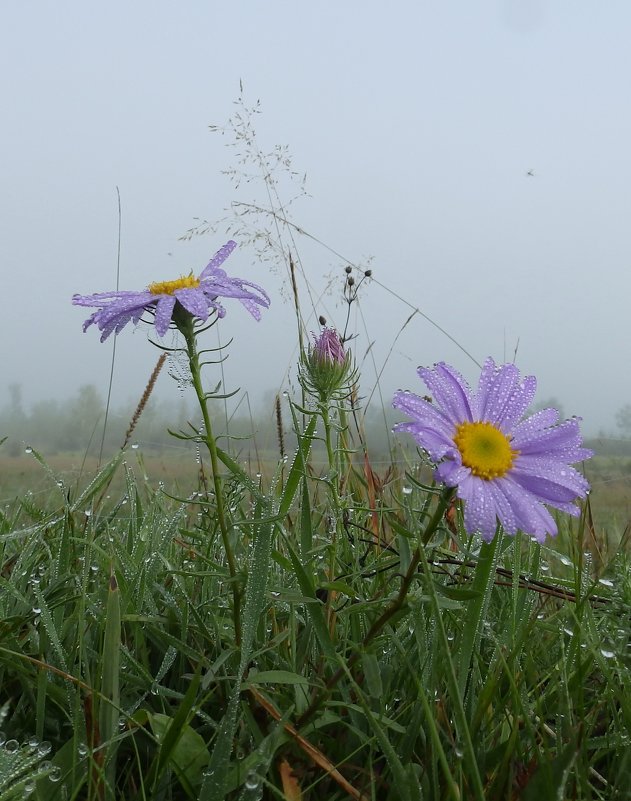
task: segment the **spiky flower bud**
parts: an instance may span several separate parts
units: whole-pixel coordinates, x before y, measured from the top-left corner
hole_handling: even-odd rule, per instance
[[[303,354],[301,361],[300,377],[306,390],[315,394],[323,401],[329,400],[335,395],[346,389],[352,381],[352,361],[350,352],[346,352],[344,345],[338,333],[332,328],[325,327],[319,336],[314,336],[314,343],[310,345],[307,355]]]

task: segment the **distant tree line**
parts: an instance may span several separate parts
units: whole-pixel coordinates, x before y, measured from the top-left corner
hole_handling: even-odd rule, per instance
[[[14,384],[8,387],[9,403],[0,408],[0,437],[8,437],[3,446],[4,452],[14,456],[24,451],[25,446],[33,447],[45,455],[66,452],[86,452],[94,456],[100,450],[105,418],[105,403],[95,386],[90,384],[79,387],[75,395],[61,402],[54,400],[39,400],[28,409],[24,407],[21,386]],[[155,443],[157,447],[169,440],[168,427],[176,429],[185,425],[188,414],[186,403],[183,398],[180,404],[150,399],[144,410],[134,435]],[[110,453],[120,447],[123,441],[134,410],[131,405],[123,408],[110,409],[108,419],[103,452]]]
[[[94,385],[88,384],[79,387],[74,395],[64,401],[39,400],[26,409],[20,384],[12,384],[8,389],[8,397],[3,406],[0,399],[0,440],[6,436],[1,453],[13,456],[23,453],[26,447],[33,447],[45,456],[78,452],[96,456],[100,452],[105,416],[105,401]],[[193,400],[189,402],[183,397],[178,401],[160,399],[153,395],[144,408],[131,438],[131,443],[141,442],[143,447],[158,450],[181,445],[181,441],[171,436],[168,430],[192,432],[191,425],[200,425]],[[274,393],[267,393],[261,408],[251,415],[248,406],[243,403],[235,413],[229,412],[226,423],[226,410],[221,400],[211,404],[215,433],[221,435],[227,432],[236,439],[251,440],[262,450],[276,454],[280,452],[279,427]],[[379,454],[387,455],[397,439],[390,434],[395,418],[392,409],[371,408],[365,416],[358,412],[357,418],[367,439],[372,458],[376,460]],[[106,456],[115,452],[123,443],[136,406],[130,403],[109,410],[103,451]],[[284,453],[291,457],[297,446],[286,401],[282,399],[280,423]],[[355,420],[350,421],[350,448],[361,448]]]

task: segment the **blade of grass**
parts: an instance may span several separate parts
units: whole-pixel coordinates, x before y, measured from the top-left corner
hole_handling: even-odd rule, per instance
[[[471,736],[464,708],[462,694],[458,682],[458,678],[451,655],[450,648],[434,583],[431,570],[424,548],[420,548],[420,559],[426,580],[428,594],[430,599],[433,617],[436,626],[439,644],[442,651],[447,685],[453,706],[454,717],[459,738],[463,745],[464,756],[469,768],[469,778],[472,797],[479,801],[485,801],[485,795]]]
[[[99,708],[99,727],[101,742],[106,745],[105,767],[106,789],[106,798],[115,799],[116,767],[116,756],[117,744],[115,740],[118,733],[118,722],[120,706],[119,674],[120,662],[121,628],[120,594],[113,568],[110,573],[106,606],[106,618],[103,644],[101,694]]]
[[[227,791],[227,779],[230,757],[237,725],[237,714],[240,701],[241,683],[249,663],[256,630],[261,613],[265,608],[265,602],[271,551],[272,525],[269,521],[265,521],[254,529],[255,537],[251,560],[249,566],[244,605],[240,664],[227,709],[218,730],[208,769],[199,796],[199,801],[223,801]],[[253,513],[254,520],[260,520],[267,516],[268,510],[259,502]]]

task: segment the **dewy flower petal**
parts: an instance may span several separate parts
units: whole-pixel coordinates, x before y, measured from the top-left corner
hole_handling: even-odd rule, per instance
[[[553,409],[545,409],[521,420],[534,396],[537,381],[530,375],[521,380],[518,369],[510,363],[499,367],[489,358],[483,367],[476,393],[472,391],[460,374],[443,362],[430,369],[419,368],[419,374],[433,394],[435,403],[408,392],[396,392],[392,406],[407,414],[413,421],[396,425],[394,430],[410,433],[436,464],[436,479],[457,489],[457,495],[464,503],[464,526],[469,533],[479,532],[485,540],[491,541],[499,522],[507,533],[514,534],[520,529],[540,541],[557,533],[557,526],[546,505],[577,516],[580,511],[573,501],[585,497],[589,489],[588,481],[570,464],[592,457],[592,451],[583,448],[577,418],[557,424],[558,412]]]
[[[205,322],[213,311],[220,317],[225,316],[225,310],[219,301],[221,297],[238,299],[257,321],[261,318],[260,307],[268,308],[271,300],[260,286],[242,279],[229,277],[220,266],[235,248],[237,244],[231,240],[218,251],[199,277],[188,275],[169,281],[154,282],[146,289],[138,292],[126,291],[101,293],[87,296],[74,295],[72,301],[74,305],[98,308],[84,323],[83,330],[95,324],[101,332],[101,342],[114,332],[119,333],[129,321],[137,324],[145,310],[153,314],[156,332],[163,337],[172,323],[176,307],[181,308],[198,320]]]

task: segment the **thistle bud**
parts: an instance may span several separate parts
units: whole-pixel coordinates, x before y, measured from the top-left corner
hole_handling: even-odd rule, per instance
[[[314,342],[309,347],[308,353],[302,357],[300,375],[305,389],[318,395],[321,400],[326,401],[332,398],[335,394],[348,387],[352,380],[351,359],[351,352],[346,352],[342,341],[335,329],[325,327],[319,336],[314,336]]]

